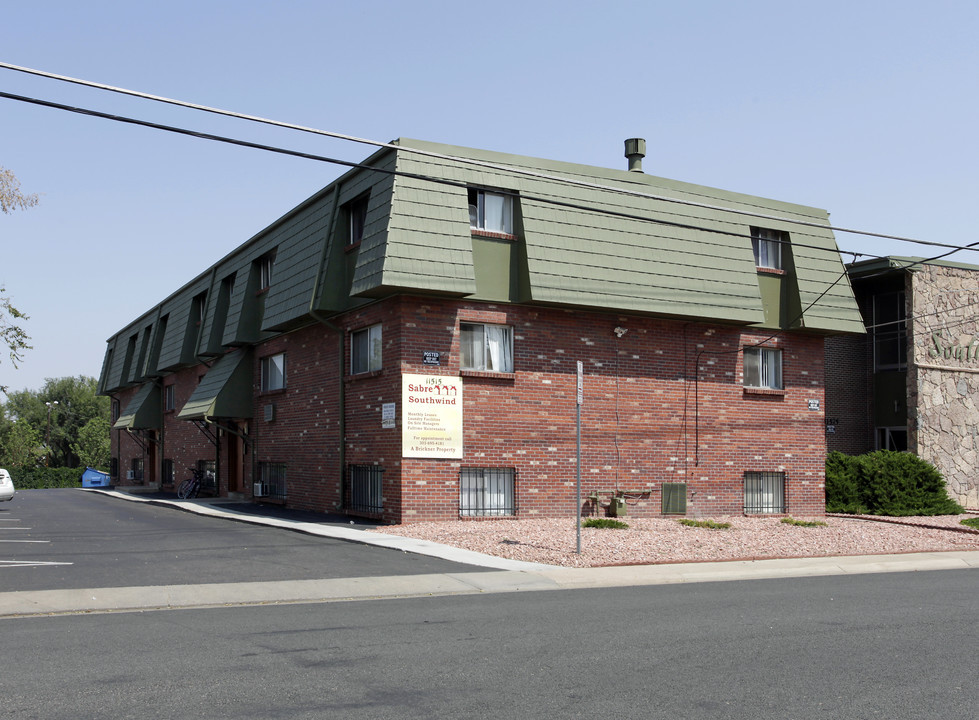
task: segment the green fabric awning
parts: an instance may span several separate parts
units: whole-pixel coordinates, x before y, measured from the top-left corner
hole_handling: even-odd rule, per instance
[[[211,367],[187,402],[178,414],[178,418],[184,420],[209,420],[213,418],[251,418],[253,410],[252,387],[253,365],[251,361],[252,354],[250,350],[237,350],[223,356]]]
[[[113,429],[160,429],[162,424],[160,388],[154,382],[148,382],[142,385],[130,401],[113,426]]]

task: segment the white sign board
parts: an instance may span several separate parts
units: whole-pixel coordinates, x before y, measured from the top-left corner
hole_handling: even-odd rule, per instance
[[[459,459],[463,457],[463,386],[461,377],[434,375],[419,375],[407,374],[402,376],[402,456],[409,458],[452,458]]]
[[[382,429],[391,429],[396,427],[396,403],[384,403],[382,406]]]

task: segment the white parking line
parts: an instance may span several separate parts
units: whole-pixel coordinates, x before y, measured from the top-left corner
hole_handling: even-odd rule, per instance
[[[0,568],[9,567],[20,567],[43,566],[68,565],[74,565],[70,562],[54,562],[30,561],[0,560]]]
[[[50,543],[50,540],[10,540],[0,539],[0,543]]]

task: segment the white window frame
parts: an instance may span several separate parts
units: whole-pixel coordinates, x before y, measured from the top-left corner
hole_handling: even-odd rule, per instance
[[[351,201],[347,205],[347,218],[348,230],[347,245],[348,247],[356,245],[362,241],[366,225],[366,221],[369,197],[365,195]]]
[[[259,290],[265,290],[271,287],[274,265],[274,254],[271,253],[259,259]]]
[[[480,323],[460,322],[460,369],[465,370],[508,373],[514,373],[513,350],[513,328],[509,326]]]
[[[277,354],[268,356],[261,358],[261,392],[267,392],[281,390],[286,388],[286,357],[285,353],[279,353]]]
[[[351,332],[350,367],[352,375],[368,373],[381,370],[383,361],[382,350],[382,324],[377,324]]]
[[[496,233],[507,235],[513,235],[513,197],[507,194],[479,189],[469,189],[469,203],[470,225],[472,230]]]
[[[751,232],[752,248],[755,260],[756,267],[783,270],[783,246],[787,241],[787,234],[781,231],[763,228],[752,227]]]
[[[763,389],[784,390],[782,359],[782,350],[778,348],[756,346],[754,347],[745,347],[743,351],[743,382],[745,387]]]

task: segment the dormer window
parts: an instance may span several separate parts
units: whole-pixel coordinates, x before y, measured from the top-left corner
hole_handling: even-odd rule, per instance
[[[357,245],[362,241],[366,224],[367,211],[368,205],[368,196],[365,195],[352,201],[347,205],[348,225],[349,229],[348,233],[347,244],[349,246]]]
[[[266,290],[271,286],[274,261],[274,253],[270,253],[258,260],[259,266],[260,283],[259,290]]]
[[[782,256],[783,252],[783,244],[788,242],[788,235],[782,231],[753,227],[751,231],[752,246],[756,267],[777,270],[783,270]]]
[[[469,189],[468,195],[471,230],[513,235],[513,207],[512,196],[486,190]]]

